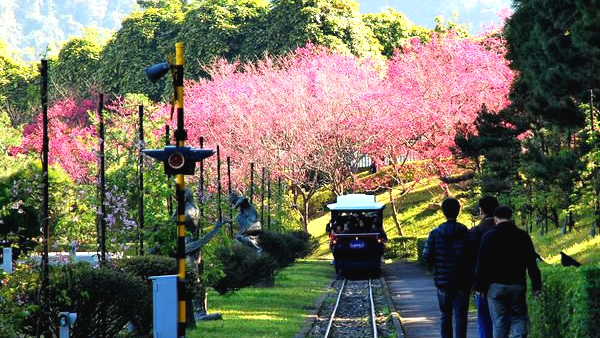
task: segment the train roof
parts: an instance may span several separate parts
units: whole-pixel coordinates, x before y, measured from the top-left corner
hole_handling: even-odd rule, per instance
[[[337,196],[337,202],[327,205],[328,209],[332,211],[374,211],[384,209],[386,204],[377,202],[376,201],[375,195],[357,194],[349,194],[347,195]]]

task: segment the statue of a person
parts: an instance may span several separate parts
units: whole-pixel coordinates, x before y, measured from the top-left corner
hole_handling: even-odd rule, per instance
[[[235,237],[235,239],[244,244],[247,245],[259,253],[262,251],[257,242],[257,238],[260,233],[262,233],[262,229],[261,224],[258,218],[258,214],[255,207],[250,202],[247,198],[234,192],[232,192],[229,197],[229,201],[235,208],[239,208],[239,213],[236,218],[238,225],[238,231]]]
[[[195,281],[202,285],[201,276],[201,272],[203,265],[201,248],[213,238],[218,232],[224,223],[218,222],[210,232],[203,237],[199,239],[199,209],[194,201],[193,195],[191,190],[186,188],[185,193],[185,228],[192,233],[192,236],[186,236],[185,241],[185,248],[186,260],[194,271],[199,280]],[[222,319],[220,314],[207,315],[206,296],[205,291],[201,294],[197,295],[191,295],[191,303],[193,312],[188,317],[188,323],[191,323],[191,320],[216,319]]]

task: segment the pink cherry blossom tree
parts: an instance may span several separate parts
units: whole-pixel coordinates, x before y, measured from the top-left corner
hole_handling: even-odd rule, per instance
[[[376,139],[366,150],[377,162],[388,164],[392,179],[381,183],[388,190],[394,218],[398,232],[402,233],[397,219],[398,203],[405,194],[392,194],[393,187],[401,186],[406,194],[422,177],[450,175],[456,168],[454,161],[449,161],[458,123],[471,124],[484,104],[490,111],[497,111],[507,105],[509,88],[514,76],[505,58],[502,40],[492,34],[478,38],[458,38],[452,34],[432,36],[429,42],[422,44],[415,40],[390,60],[386,78],[382,83],[387,93],[387,97],[378,117],[378,123],[371,124],[371,131]],[[422,160],[419,170],[407,170],[407,159]]]

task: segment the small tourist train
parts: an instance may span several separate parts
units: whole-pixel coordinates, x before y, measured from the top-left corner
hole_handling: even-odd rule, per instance
[[[346,275],[351,272],[365,272],[378,277],[381,271],[381,262],[385,243],[387,239],[383,226],[383,212],[385,204],[376,202],[375,195],[357,194],[349,194],[337,197],[336,203],[326,205],[331,212],[331,219],[326,228],[330,238],[330,248],[333,254],[336,273]]]

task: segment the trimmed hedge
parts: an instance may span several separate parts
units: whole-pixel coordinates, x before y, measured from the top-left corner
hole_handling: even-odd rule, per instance
[[[384,256],[388,259],[393,259],[397,258],[406,259],[417,259],[419,255],[418,246],[417,242],[419,238],[412,236],[402,236],[393,238],[388,241],[385,246]]]
[[[578,268],[555,266],[541,267],[542,275],[542,294],[539,298],[535,298],[528,292],[528,298],[530,325],[529,337],[536,338],[582,338],[586,337],[595,338],[600,337],[600,266],[590,266]]]
[[[153,298],[152,281],[148,278],[152,276],[169,275],[176,275],[178,272],[178,263],[175,258],[155,255],[146,255],[144,256],[136,256],[129,258],[121,259],[114,262],[117,268],[124,272],[141,278],[145,286],[145,293],[139,295],[139,299],[136,303],[137,307],[136,316],[132,317],[131,321],[138,335],[146,337],[151,335],[153,322]],[[203,302],[202,296],[205,291],[205,287],[196,283],[199,278],[194,269],[187,265],[186,270],[185,290],[187,294]],[[188,308],[188,317],[193,309]]]

